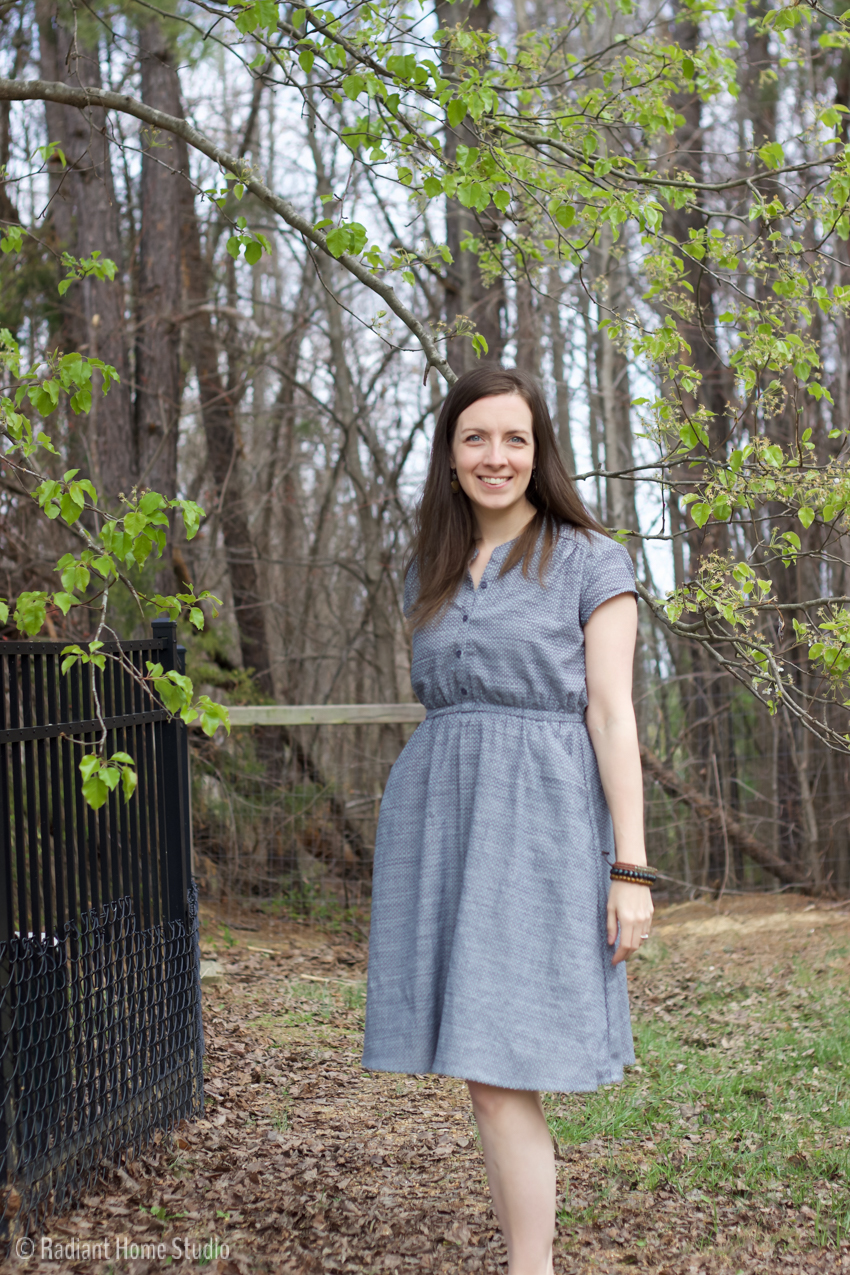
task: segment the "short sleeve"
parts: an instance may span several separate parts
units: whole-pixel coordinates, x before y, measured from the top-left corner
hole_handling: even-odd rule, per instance
[[[622,593],[636,594],[634,566],[628,552],[622,544],[592,532],[584,563],[580,602],[580,622],[583,628],[597,607],[606,601]]]
[[[409,618],[411,610],[415,604],[418,593],[419,584],[418,569],[415,559],[411,564],[409,569],[406,573],[404,581],[403,612],[406,618]]]

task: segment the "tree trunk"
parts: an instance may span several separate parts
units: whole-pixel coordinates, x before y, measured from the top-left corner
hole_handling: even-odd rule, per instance
[[[623,350],[611,339],[606,328],[599,328],[595,345],[597,384],[602,407],[605,468],[610,474],[628,470],[634,465],[630,411],[631,401],[628,360]],[[606,225],[600,235],[600,246],[591,250],[594,280],[604,293],[604,315],[622,313],[626,303],[626,283],[623,262],[612,252],[612,237],[610,227]],[[638,530],[633,479],[608,477],[605,482],[605,520],[609,527],[626,530]],[[629,545],[631,553],[636,553],[637,541],[631,541]]]
[[[707,413],[705,457],[720,460],[725,457],[732,428],[729,404],[733,390],[731,379],[719,353],[714,280],[695,259],[683,253],[683,281],[690,286],[692,313],[677,319],[678,330],[691,349],[690,361],[700,375],[700,384],[694,395],[682,395],[685,411],[691,416],[702,410]],[[720,772],[721,788],[734,800],[736,764],[734,741],[730,723],[731,687],[728,678],[720,675],[701,650],[691,646],[677,663],[690,670],[690,680],[682,686],[689,738],[706,794],[714,791],[713,755]],[[675,95],[673,105],[684,121],[675,132],[670,166],[700,182],[704,177],[702,102],[695,90]],[[686,513],[690,576],[698,575],[702,561],[714,552],[723,555],[728,551],[728,527],[712,518],[701,530]],[[698,208],[670,209],[664,218],[670,234],[682,245],[688,242],[692,231],[703,230],[706,218]],[[707,825],[706,879],[719,884],[725,873],[726,849],[721,827],[715,822]],[[674,39],[687,52],[696,52],[700,41],[699,29],[687,10],[678,9],[673,26]],[[705,466],[689,464],[676,474],[680,492],[706,476]]]
[[[567,378],[566,341],[560,318],[559,304],[562,285],[557,270],[552,268],[549,275],[548,296],[548,306],[550,326],[550,339],[552,354],[552,371],[556,395],[556,429],[563,460],[570,474],[575,475],[576,463],[572,441],[570,407],[570,390]]]
[[[477,255],[460,247],[469,234],[482,238],[496,249],[501,239],[501,215],[492,203],[480,215],[466,209],[455,199],[446,199],[447,243],[454,262],[446,271],[445,302],[446,321],[450,327],[464,316],[487,341],[486,359],[497,363],[501,361],[505,342],[504,331],[505,289],[502,276],[489,284],[485,283]],[[437,0],[435,9],[441,27],[445,29],[462,25],[476,31],[490,31],[493,18],[490,0],[459,0],[454,5],[447,0]],[[459,375],[477,365],[479,361],[467,335],[448,340],[447,358],[454,371]],[[474,125],[465,121],[456,128],[446,127],[445,153],[450,162],[456,158],[458,145],[477,146],[478,140]],[[444,73],[455,74],[451,53],[443,43],[441,47]]]
[[[119,215],[115,197],[105,111],[93,107],[83,111],[53,103],[44,104],[49,141],[60,143],[68,164],[64,170],[57,156],[50,161],[51,226],[58,247],[81,259],[97,252],[115,262],[118,268],[114,282],[89,278],[74,282],[61,301],[62,324],[59,344],[65,352],[78,351],[115,367],[121,379],[103,400],[98,373],[93,376],[93,406],[89,417],[67,414],[70,463],[91,474],[106,504],[115,502],[119,493],[130,489],[137,473],[132,421],[130,374],[126,328]],[[61,24],[55,0],[38,0],[37,11],[42,76],[48,80],[98,87],[102,84],[96,26],[81,17],[73,35]]]
[[[136,355],[136,421],[139,483],[172,499],[177,492],[177,447],[182,383],[178,318],[182,297],[180,258],[181,224],[181,190],[184,186],[185,150],[171,134],[160,134],[145,128],[142,133],[141,217],[140,232]],[[141,96],[145,104],[172,115],[182,115],[179,80],[172,63],[171,47],[158,21],[152,21],[140,31],[141,67]]]
[[[540,376],[541,331],[539,299],[535,299],[535,292],[528,278],[518,272],[522,269],[521,262],[517,261],[516,296],[516,366],[536,377]]]

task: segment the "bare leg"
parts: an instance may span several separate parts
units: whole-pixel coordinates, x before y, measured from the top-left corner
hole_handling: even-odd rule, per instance
[[[510,1090],[467,1081],[481,1138],[491,1195],[508,1250],[509,1275],[553,1275],[552,1247],[554,1238],[556,1181],[553,1146],[538,1093],[534,1091]]]

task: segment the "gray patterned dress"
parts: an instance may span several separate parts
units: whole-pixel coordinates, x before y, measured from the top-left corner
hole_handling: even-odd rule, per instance
[[[583,714],[587,704],[583,627],[596,606],[618,594],[634,591],[634,572],[627,550],[610,539],[563,529],[542,587],[535,562],[526,578],[519,566],[498,577],[510,545],[496,548],[476,590],[469,575],[440,621],[414,632],[411,684],[428,712],[392,768],[381,807],[375,855],[363,1066],[369,1070],[450,1075],[508,1088],[561,1092],[586,1091],[622,1079],[623,1066],[634,1061],[624,963],[612,968],[606,933],[606,907],[613,842],[611,821]],[[406,578],[405,609],[409,610],[416,588],[415,567]]]

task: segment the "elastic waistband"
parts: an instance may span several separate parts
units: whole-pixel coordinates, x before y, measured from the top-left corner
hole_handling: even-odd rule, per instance
[[[426,720],[453,714],[483,713],[517,717],[538,721],[571,722],[584,722],[584,712],[552,709],[534,709],[517,706],[503,705],[480,701],[466,703],[454,704],[435,709],[426,709]]]

